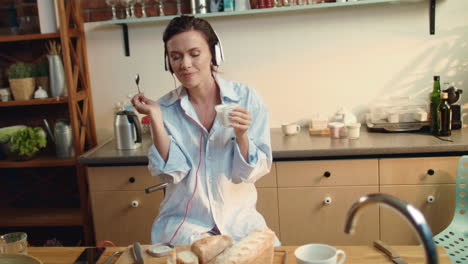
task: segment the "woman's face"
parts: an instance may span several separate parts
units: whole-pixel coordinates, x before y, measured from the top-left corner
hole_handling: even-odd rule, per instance
[[[173,71],[182,85],[188,89],[199,86],[210,81],[211,77],[211,63],[212,57],[207,40],[206,40],[201,32],[194,30],[180,33],[172,37],[167,43],[168,58]]]

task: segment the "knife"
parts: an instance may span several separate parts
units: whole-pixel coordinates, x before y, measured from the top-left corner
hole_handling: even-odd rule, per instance
[[[142,251],[141,246],[139,242],[134,242],[132,249],[133,249],[133,253],[135,261],[135,264],[144,264],[143,254]]]
[[[376,240],[375,242],[374,240],[374,247],[375,247],[384,253],[391,259],[393,263],[398,264],[407,264],[407,262],[399,256],[399,254],[392,249],[389,245],[384,242],[380,240]]]

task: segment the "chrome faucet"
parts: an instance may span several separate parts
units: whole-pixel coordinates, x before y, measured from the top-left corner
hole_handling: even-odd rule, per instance
[[[426,263],[431,264],[438,264],[438,258],[436,248],[431,230],[425,219],[424,215],[415,207],[391,195],[379,193],[373,193],[375,194],[370,194],[360,197],[351,207],[348,212],[345,224],[345,233],[350,234],[352,233],[357,221],[356,217],[359,210],[367,205],[381,203],[399,212],[411,225],[418,235],[419,240],[423,244],[425,251]]]

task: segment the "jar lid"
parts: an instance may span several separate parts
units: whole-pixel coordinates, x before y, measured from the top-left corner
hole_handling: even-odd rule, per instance
[[[328,124],[329,128],[340,128],[344,127],[344,123],[340,122],[332,122]]]
[[[360,128],[361,127],[361,123],[349,123],[348,122],[347,127],[354,128]]]

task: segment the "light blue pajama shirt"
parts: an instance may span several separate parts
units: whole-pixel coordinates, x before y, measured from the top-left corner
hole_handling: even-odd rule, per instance
[[[232,128],[223,127],[218,114],[209,132],[202,126],[184,88],[180,87],[167,94],[158,100],[162,111],[166,130],[171,140],[167,163],[163,160],[153,144],[148,152],[150,175],[161,177],[162,181],[168,182],[164,199],[161,204],[159,215],[153,224],[151,236],[153,243],[168,242],[183,219],[187,202],[192,195],[197,179],[197,168],[201,157],[201,163],[198,173],[198,184],[185,221],[172,242],[174,244],[190,244],[216,225],[221,233],[229,236],[238,241],[257,228],[266,227],[265,220],[256,209],[257,193],[254,182],[270,171],[272,160],[268,111],[257,92],[247,85],[222,79],[219,74],[213,73],[220,90],[222,104],[235,103],[247,109],[251,113],[252,121],[247,133],[249,140],[248,162],[242,157]],[[276,237],[275,245],[280,245],[279,241]],[[201,156],[199,153],[201,143]]]

